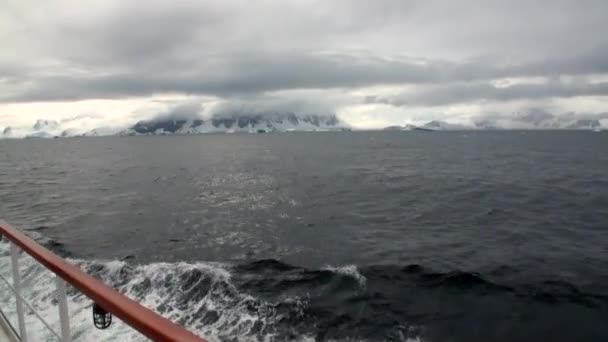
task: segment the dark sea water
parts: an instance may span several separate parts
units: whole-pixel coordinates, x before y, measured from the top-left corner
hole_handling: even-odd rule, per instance
[[[0,216],[126,294],[211,340],[230,341],[268,340],[345,341],[608,341],[608,133],[540,132],[367,132],[88,138],[45,140],[0,140]],[[115,326],[113,335],[97,335],[89,322],[86,299],[73,293],[71,307],[85,320],[73,324],[81,339],[138,339]],[[41,307],[51,303],[37,289],[31,297]]]

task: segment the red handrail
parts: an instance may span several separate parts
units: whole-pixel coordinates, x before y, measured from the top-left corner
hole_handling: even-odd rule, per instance
[[[163,317],[121,294],[98,280],[87,274],[77,267],[66,262],[60,257],[48,250],[5,222],[0,219],[0,234],[6,237],[58,276],[93,300],[107,311],[118,317],[127,324],[154,341],[199,342],[207,342],[180,326]]]

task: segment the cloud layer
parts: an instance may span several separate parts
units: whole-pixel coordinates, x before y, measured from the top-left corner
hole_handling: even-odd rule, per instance
[[[0,54],[0,111],[1,127],[10,124],[19,115],[35,116],[26,105],[41,102],[68,103],[95,100],[153,103],[159,97],[202,97],[213,104],[238,105],[251,103],[264,107],[264,101],[298,104],[305,98],[309,106],[330,107],[364,127],[371,122],[405,122],[414,120],[424,111],[430,120],[437,116],[458,121],[490,111],[514,112],[513,108],[540,107],[557,112],[601,112],[608,92],[608,41],[607,2],[602,0],[575,1],[557,0],[549,3],[540,0],[520,1],[373,1],[198,1],[173,3],[162,1],[94,1],[85,5],[75,1],[51,1],[43,3],[26,0],[8,2],[0,13],[0,35],[4,44]],[[36,115],[60,117],[83,114],[55,112]],[[88,111],[107,116],[104,108],[92,108]]]

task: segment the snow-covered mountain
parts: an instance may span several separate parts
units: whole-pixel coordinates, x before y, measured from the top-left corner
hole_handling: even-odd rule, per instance
[[[350,126],[333,114],[299,114],[292,112],[269,111],[261,112],[240,110],[217,113],[207,117],[200,117],[196,114],[173,113],[162,115],[152,119],[143,120],[129,126],[107,127],[107,121],[69,120],[59,121],[40,119],[33,124],[25,127],[0,126],[0,138],[42,138],[88,136],[132,135],[148,135],[226,133],[242,132],[251,133],[299,131],[339,131],[350,130]],[[434,120],[421,125],[388,126],[384,130],[403,131],[421,130],[432,131],[471,130],[546,129],[588,130],[599,131],[608,127],[608,113],[601,113],[597,115],[568,113],[556,115],[538,110],[533,110],[525,113],[515,113],[507,115],[489,115],[476,117],[471,124],[467,125]]]
[[[432,129],[428,129],[423,127],[419,127],[414,125],[408,124],[407,124],[403,126],[397,126],[399,125],[386,127],[382,130],[389,131],[411,131],[415,130],[424,131],[429,131]]]
[[[44,138],[50,138],[59,135],[61,132],[61,127],[59,122],[51,120],[38,119],[32,126],[28,127],[14,127],[8,126],[3,129],[0,138],[27,138],[31,137]]]
[[[348,126],[332,114],[328,115],[317,115],[313,114],[301,115],[291,113],[265,112],[267,113],[243,114],[217,114],[208,119],[198,118],[161,118],[140,121],[122,133],[130,135],[154,134],[158,135],[169,134],[198,134],[218,132],[247,132],[251,133],[297,131],[334,131],[347,130]]]
[[[138,122],[128,127],[98,127],[93,129],[76,126],[72,123],[67,124],[51,120],[38,119],[31,127],[0,127],[0,138],[42,138],[88,136],[135,135],[199,134],[222,132],[231,133],[238,132],[259,133],[263,132],[310,131],[337,131],[350,130],[349,126],[333,114],[322,115],[312,114],[297,114],[290,112],[284,113],[276,112],[252,113],[251,114],[235,113],[214,114],[210,119],[196,116],[186,117],[164,116]]]
[[[541,118],[537,115],[534,116],[529,116],[511,117],[507,119],[489,119],[485,118],[476,120],[473,125],[456,124],[438,120],[434,120],[420,126],[407,125],[403,126],[389,126],[384,128],[384,130],[400,131],[419,130],[446,131],[471,130],[503,130],[516,129],[541,130],[545,129],[562,130],[601,130],[603,127],[599,119],[578,119],[567,116],[562,117],[550,115],[544,116]]]
[[[447,130],[467,130],[474,129],[473,127],[457,124],[450,123],[443,121],[433,120],[421,126],[421,128],[427,129],[430,130],[438,130],[442,131]]]
[[[388,131],[398,131],[409,130],[402,126],[394,125],[396,126],[388,126],[383,129],[383,130]]]
[[[462,130],[468,130],[475,129],[475,127],[471,127],[459,124],[450,123],[443,121],[434,120],[419,126],[409,124],[402,126],[389,126],[384,128],[384,130],[391,131],[439,131]]]
[[[533,130],[537,129],[544,130],[560,129],[573,130],[596,130],[606,127],[601,124],[608,124],[608,113],[587,114],[583,113],[564,113],[557,115],[547,112],[541,109],[532,109],[527,111],[514,113],[507,115],[488,115],[477,118],[474,122],[476,128],[481,129],[524,129]]]
[[[14,128],[10,126],[5,127],[3,130],[0,130],[0,138],[14,138],[18,139],[23,138],[45,138],[66,137],[89,136],[106,136],[119,134],[124,128],[115,128],[102,127],[89,130],[73,127],[64,128],[61,124],[56,122],[49,124],[37,124],[41,121],[39,120],[36,125],[29,127],[18,127]]]
[[[580,119],[573,122],[566,127],[566,128],[571,129],[578,129],[589,130],[600,129],[602,126],[599,120],[593,119]]]

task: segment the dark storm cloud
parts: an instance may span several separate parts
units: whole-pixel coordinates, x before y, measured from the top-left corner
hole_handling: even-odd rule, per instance
[[[528,97],[533,98],[552,96],[606,95],[605,84],[569,87],[552,85],[523,85],[500,89],[484,83],[476,83],[472,81],[506,77],[537,76],[551,77],[563,74],[579,74],[608,72],[602,64],[582,66],[564,61],[551,68],[546,65],[536,70],[531,70],[530,66],[495,67],[469,63],[460,64],[429,61],[422,65],[405,61],[372,60],[351,56],[283,55],[245,56],[239,59],[226,58],[217,66],[195,64],[189,67],[181,65],[167,70],[132,70],[104,75],[94,75],[76,76],[72,75],[40,77],[33,82],[24,82],[21,91],[15,94],[5,93],[0,96],[5,101],[77,100],[91,98],[118,98],[165,93],[210,94],[224,97],[278,90],[332,88],[354,88],[378,85],[405,84],[440,84],[452,82],[473,82],[440,86],[435,90],[419,94],[410,100],[414,103],[435,105],[481,99],[509,100]],[[395,99],[393,104],[405,104],[409,101]]]
[[[565,97],[587,95],[606,95],[606,85],[568,86],[514,86],[507,89],[495,89],[486,82],[495,78],[515,77],[608,74],[608,40],[600,33],[608,30],[604,15],[608,10],[608,1],[568,1],[460,2],[417,1],[253,2],[199,2],[172,4],[154,1],[121,3],[101,4],[88,10],[64,4],[49,6],[47,19],[27,20],[27,1],[23,8],[25,26],[14,29],[24,33],[12,37],[13,52],[4,52],[8,57],[0,59],[0,102],[63,101],[97,98],[123,98],[164,93],[194,94],[236,97],[274,91],[298,89],[357,88],[379,85],[422,84],[434,89],[416,94],[410,99],[400,98],[389,99],[379,96],[376,100],[400,105],[411,103],[436,105],[483,99],[505,100],[549,96]],[[79,10],[63,16],[61,6]]]
[[[21,92],[12,96],[3,93],[4,101],[61,100],[75,100],[88,98],[92,94],[100,98],[117,98],[167,92],[194,94],[208,94],[227,96],[268,91],[309,88],[360,87],[379,84],[419,83],[438,82],[445,78],[454,79],[467,79],[473,77],[482,77],[477,70],[470,70],[468,66],[459,66],[447,64],[422,66],[406,62],[384,61],[361,59],[351,56],[327,56],[296,54],[289,54],[254,56],[243,53],[238,58],[228,57],[216,62],[210,61],[206,64],[171,65],[165,70],[154,71],[147,68],[135,68],[131,70],[101,75],[68,75],[40,77],[33,84],[25,83]]]

